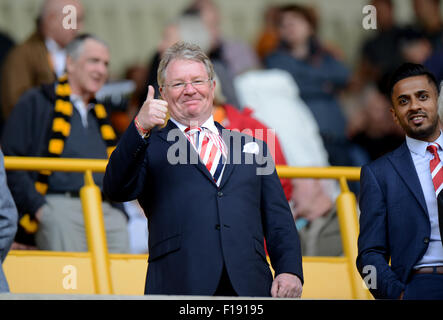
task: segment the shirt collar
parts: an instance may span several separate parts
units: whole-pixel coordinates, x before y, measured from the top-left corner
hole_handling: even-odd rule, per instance
[[[208,129],[212,132],[216,134],[219,134],[218,128],[217,128],[213,119],[213,118],[212,114],[201,126],[202,127],[204,127]],[[189,126],[185,125],[184,125],[179,122],[171,117],[170,120],[175,124],[176,124],[179,129],[183,132],[185,131],[185,129]]]
[[[70,95],[70,100],[80,115],[83,126],[86,127],[88,126],[88,121],[87,119],[89,111],[94,107],[94,104],[90,103],[89,102],[86,106],[85,104],[80,96],[73,94]]]
[[[427,148],[431,143],[426,141],[418,140],[410,137],[406,135],[406,142],[408,147],[410,151],[420,156],[424,157],[426,153]],[[443,136],[441,131],[440,129],[440,134],[439,136],[434,142],[440,145],[440,149],[441,148],[443,147]]]
[[[45,45],[49,52],[55,54],[60,52],[64,52],[66,50],[64,49],[58,45],[56,41],[51,38],[46,38],[45,41]]]
[[[81,108],[85,108],[85,104],[82,99],[81,96],[75,94],[71,94],[70,97],[71,102],[72,102],[77,109],[81,107]],[[92,109],[94,105],[93,103],[88,103],[86,106],[86,110],[88,111]]]

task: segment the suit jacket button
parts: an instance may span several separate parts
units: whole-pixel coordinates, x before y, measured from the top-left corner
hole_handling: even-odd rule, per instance
[[[220,226],[218,223],[215,227],[216,230],[220,230]]]
[[[223,196],[223,192],[219,191],[217,195],[219,196],[217,197],[222,197]]]
[[[427,244],[429,243],[430,239],[427,237],[424,238],[424,243]]]

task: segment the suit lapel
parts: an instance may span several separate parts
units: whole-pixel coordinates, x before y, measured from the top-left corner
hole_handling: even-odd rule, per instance
[[[390,155],[388,159],[390,160],[394,168],[403,180],[422,208],[426,215],[428,215],[427,207],[420,182],[410,153],[410,152],[405,141],[401,146]]]
[[[176,143],[175,142],[175,140],[168,141],[168,135],[171,130],[176,129],[174,130],[179,130],[179,129],[172,121],[168,121],[166,126],[162,128],[156,127],[152,129],[153,133],[157,133],[158,136],[165,141],[170,144]]]
[[[230,140],[230,135],[223,134],[223,130],[227,130],[217,122],[215,122],[215,124],[219,131],[219,133],[222,137],[224,142],[227,147],[227,158],[225,161],[224,169],[221,182],[220,183],[220,188],[222,188],[227,181],[231,175],[234,169],[233,158],[234,151],[233,150],[233,145],[234,145]]]
[[[210,173],[205,166],[201,161],[198,154],[185,135],[181,131],[172,121],[168,121],[167,125],[163,128],[159,129],[157,126],[154,130],[160,138],[171,145],[177,143],[181,144],[178,146],[179,150],[186,150],[187,154],[187,163],[191,163],[207,177],[211,182],[215,184],[214,180]],[[174,138],[180,135],[179,139],[175,138],[175,139],[168,140],[168,136],[172,130],[178,130],[170,137]]]

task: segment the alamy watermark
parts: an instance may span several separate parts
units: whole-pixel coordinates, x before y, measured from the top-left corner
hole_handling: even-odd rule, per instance
[[[370,289],[377,289],[377,271],[375,266],[373,265],[365,265],[362,270],[362,275],[364,275],[363,280],[362,286],[365,288]]]
[[[365,5],[362,10],[362,13],[366,16],[364,16],[362,21],[362,25],[365,30],[377,29],[377,10],[375,6],[371,5]],[[77,29],[77,11],[75,5],[65,5],[62,10],[63,14],[65,15],[62,22],[63,28],[68,30],[71,29]]]
[[[362,27],[366,30],[368,30],[373,29],[373,30],[377,29],[377,10],[375,6],[371,5],[365,5],[362,10],[362,12],[365,16],[363,18],[362,23]]]
[[[63,268],[62,273],[65,274],[62,281],[62,285],[65,290],[76,290],[77,288],[77,269],[75,266],[71,265],[65,265]]]
[[[77,10],[75,6],[73,5],[65,5],[62,10],[64,17],[62,23],[64,29],[69,30],[76,30],[77,28]]]
[[[250,129],[246,129],[240,132],[223,129],[221,136],[229,153],[224,161],[225,164],[242,164],[251,165],[255,164],[257,166],[256,171],[256,175],[271,175],[274,171],[274,162],[272,156],[275,152],[275,130],[271,129],[257,129],[253,131]],[[169,148],[167,154],[168,163],[172,165],[183,164],[198,164],[199,160],[199,155],[195,152],[190,152],[189,146],[187,137],[177,128],[169,131],[167,138],[168,141],[174,142]],[[265,148],[263,139],[267,141],[267,148]]]

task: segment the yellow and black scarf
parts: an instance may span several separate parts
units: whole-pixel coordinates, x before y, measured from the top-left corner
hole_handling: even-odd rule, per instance
[[[58,79],[55,89],[56,96],[50,136],[45,157],[60,157],[63,151],[66,139],[70,136],[71,125],[70,121],[73,113],[73,106],[70,100],[71,90],[66,75]],[[92,112],[97,120],[100,129],[101,135],[106,144],[108,159],[115,147],[117,140],[116,135],[108,120],[107,114],[104,106],[95,100],[89,101],[94,104]],[[45,195],[48,189],[48,182],[49,178],[52,173],[50,170],[41,170],[35,183],[35,188],[40,194]],[[38,222],[29,214],[25,214],[20,220],[20,225],[24,228],[27,233],[35,233],[38,228]]]

